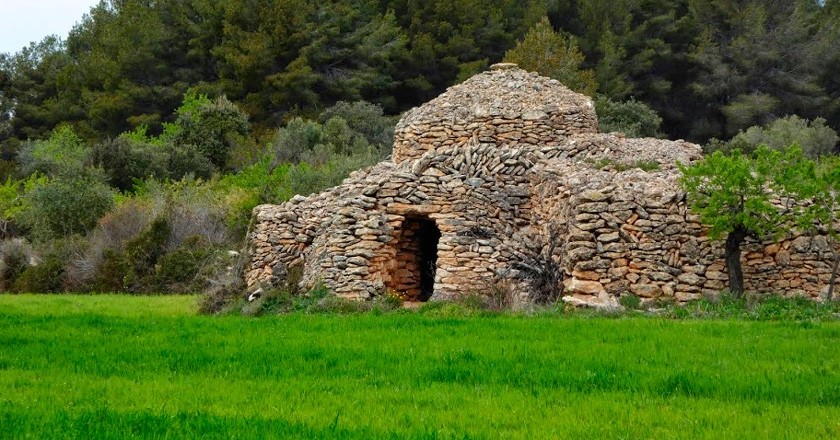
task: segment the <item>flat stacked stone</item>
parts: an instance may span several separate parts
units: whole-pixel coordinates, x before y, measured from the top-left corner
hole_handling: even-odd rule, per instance
[[[418,220],[432,222],[439,232],[432,299],[447,299],[473,292],[486,292],[493,284],[504,281],[527,297],[530,292],[528,265],[548,259],[560,269],[565,302],[600,307],[617,307],[620,296],[634,294],[646,302],[667,298],[680,302],[718,293],[726,284],[722,243],[710,241],[707,229],[689,212],[684,193],[679,192],[677,163],[689,164],[701,157],[701,147],[687,142],[625,138],[622,134],[597,134],[597,121],[590,99],[565,89],[558,82],[504,64],[448,90],[444,95],[408,113],[398,126],[393,159],[354,173],[338,186],[308,197],[296,196],[282,205],[262,205],[254,208],[255,224],[249,236],[250,252],[244,278],[250,289],[279,283],[296,267],[302,271],[301,287],[310,288],[321,282],[342,298],[367,299],[393,290],[409,300],[421,299],[421,267]],[[743,258],[747,289],[817,297],[827,286],[833,255],[827,236],[792,233],[776,243],[747,243]]]
[[[426,152],[449,147],[465,145],[470,142],[514,145],[525,147],[555,146],[571,135],[598,132],[598,124],[592,100],[565,87],[557,81],[524,71],[513,64],[495,64],[490,71],[474,76],[461,84],[449,88],[446,92],[424,105],[408,111],[396,127],[393,160],[397,162],[417,158]]]

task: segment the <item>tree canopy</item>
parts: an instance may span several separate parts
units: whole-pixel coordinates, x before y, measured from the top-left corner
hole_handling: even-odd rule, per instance
[[[738,149],[729,154],[717,151],[690,166],[680,165],[681,175],[680,184],[686,193],[691,209],[699,215],[701,222],[710,226],[709,235],[712,239],[725,238],[725,258],[729,279],[729,290],[737,296],[744,294],[743,274],[741,267],[741,244],[749,237],[760,240],[777,237],[788,227],[794,226],[804,211],[801,203],[806,195],[815,195],[818,191],[809,194],[809,189],[813,184],[813,162],[806,159],[800,148],[795,147],[780,151],[761,146],[752,154],[743,154]]]
[[[85,141],[100,141],[145,124],[154,136],[170,121],[185,91],[192,89],[213,99],[223,95],[249,115],[255,135],[266,135],[295,117],[313,117],[336,102],[365,100],[379,105],[391,116],[433,98],[446,88],[506,57],[568,83],[573,88],[620,102],[632,97],[653,109],[663,119],[661,130],[669,137],[704,142],[713,137],[727,139],[752,125],[763,125],[792,113],[806,119],[825,118],[827,127],[840,130],[840,83],[837,77],[840,10],[837,0],[777,2],[750,0],[545,1],[481,0],[456,1],[344,0],[332,2],[246,0],[106,0],[91,9],[65,38],[50,37],[12,54],[0,54],[0,145],[6,161],[12,159],[24,141],[45,138],[60,124],[70,124]]]

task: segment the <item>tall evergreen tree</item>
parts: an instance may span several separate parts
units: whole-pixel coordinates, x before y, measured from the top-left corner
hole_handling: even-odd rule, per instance
[[[505,56],[505,61],[515,63],[525,70],[537,72],[543,75],[556,79],[573,90],[591,96],[595,93],[597,86],[595,79],[595,74],[592,70],[582,69],[584,56],[578,49],[574,39],[566,36],[553,30],[547,17],[538,22],[515,47],[507,52]]]

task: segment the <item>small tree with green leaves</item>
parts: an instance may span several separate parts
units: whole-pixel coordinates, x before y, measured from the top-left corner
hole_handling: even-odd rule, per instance
[[[741,264],[741,245],[749,236],[758,240],[779,236],[802,212],[799,202],[812,162],[806,159],[800,148],[791,148],[784,151],[773,150],[761,146],[753,155],[745,155],[737,150],[728,155],[718,151],[689,166],[678,164],[682,173],[680,183],[686,194],[692,210],[699,215],[702,222],[710,226],[709,234],[712,239],[719,239],[725,236],[725,262],[728,274],[729,289],[737,298],[744,294],[744,282]],[[781,204],[774,204],[774,200]]]
[[[827,235],[829,242],[829,247],[834,255],[831,274],[825,300],[834,300],[834,293],[840,259],[840,255],[837,251],[837,245],[840,240],[840,233],[837,216],[840,209],[840,157],[834,156],[824,156],[807,171],[802,173],[803,184],[802,196],[808,203],[798,221],[798,226],[804,230],[816,230]]]

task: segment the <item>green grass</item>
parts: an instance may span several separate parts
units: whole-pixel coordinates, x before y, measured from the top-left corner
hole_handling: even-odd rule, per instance
[[[625,317],[439,317],[413,313],[336,315],[295,314],[263,318],[194,316],[196,297],[38,296],[0,296],[0,438],[424,438],[629,438],[840,438],[840,323],[811,321],[756,322]]]

